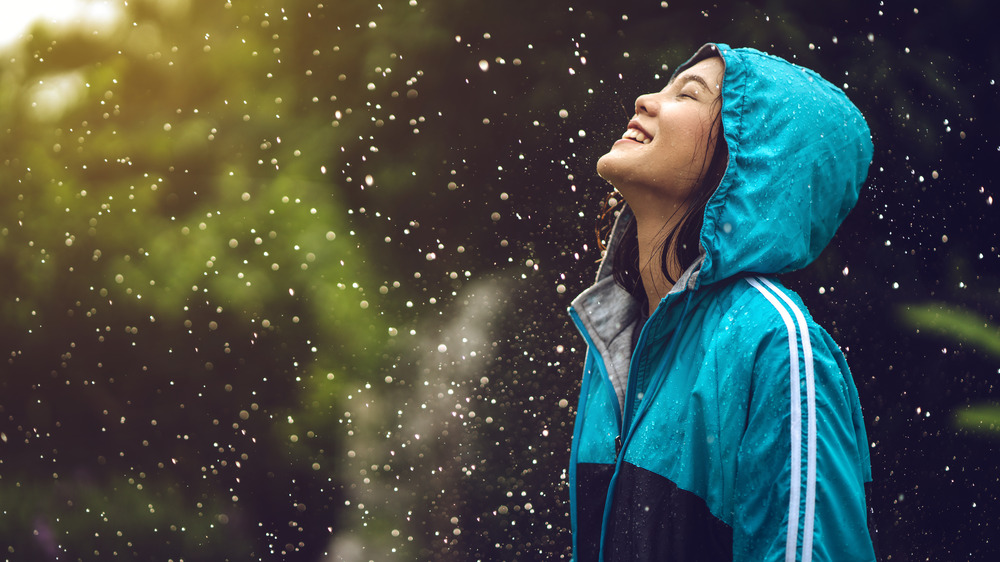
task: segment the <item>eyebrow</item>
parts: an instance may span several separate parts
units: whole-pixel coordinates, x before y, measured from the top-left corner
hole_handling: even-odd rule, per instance
[[[712,90],[709,86],[705,79],[698,75],[690,74],[689,75],[685,75],[680,78],[681,82],[680,86],[681,88],[688,83],[693,81],[698,83],[705,87],[710,93]]]

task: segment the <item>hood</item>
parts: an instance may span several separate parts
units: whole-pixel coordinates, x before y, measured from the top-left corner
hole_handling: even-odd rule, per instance
[[[870,132],[862,115],[842,91],[812,71],[754,49],[732,48],[722,43],[706,45],[675,71],[674,75],[707,58],[721,55],[725,64],[722,92],[722,127],[729,154],[728,167],[718,187],[707,204],[700,236],[701,257],[678,281],[675,290],[708,284],[742,273],[775,274],[798,270],[813,261],[823,250],[856,202],[874,153]],[[619,217],[607,249],[611,256],[631,212],[627,208]],[[611,259],[606,259],[599,271],[599,279],[611,274]]]

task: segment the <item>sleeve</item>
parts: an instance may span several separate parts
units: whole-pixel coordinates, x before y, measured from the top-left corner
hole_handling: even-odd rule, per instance
[[[833,340],[813,322],[806,322],[801,312],[790,306],[780,311],[775,327],[763,335],[754,360],[745,429],[737,453],[733,524],[733,559],[743,561],[873,561],[875,557],[867,525],[865,483],[871,480],[867,441],[856,390],[845,360]]]

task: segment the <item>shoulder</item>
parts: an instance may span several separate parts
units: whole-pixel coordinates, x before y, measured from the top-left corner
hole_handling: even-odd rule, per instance
[[[849,368],[839,346],[812,317],[798,295],[774,279],[761,276],[753,276],[742,279],[733,286],[731,304],[722,321],[730,323],[724,331],[737,338],[723,343],[731,347],[744,347],[752,350],[754,378],[762,377],[776,383],[787,377],[800,378],[803,385],[816,387],[817,391],[848,396],[853,385]]]
[[[720,333],[729,332],[744,338],[756,333],[755,339],[769,339],[776,335],[785,335],[790,330],[795,331],[816,332],[820,330],[797,294],[785,287],[776,279],[760,276],[749,276],[733,280],[719,289],[713,304],[720,322]]]
[[[716,343],[724,347],[749,349],[759,358],[763,355],[782,357],[787,361],[795,362],[797,356],[800,361],[816,360],[830,363],[834,370],[846,370],[846,363],[837,345],[829,335],[813,318],[799,296],[775,279],[762,276],[749,276],[734,281],[723,288],[717,300],[719,325],[716,330]]]

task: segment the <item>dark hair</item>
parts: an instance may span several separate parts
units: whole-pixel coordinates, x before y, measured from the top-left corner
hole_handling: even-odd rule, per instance
[[[659,249],[661,271],[672,284],[677,281],[669,274],[668,249],[673,245],[675,263],[683,273],[698,257],[700,252],[700,232],[703,224],[704,212],[707,203],[716,190],[726,170],[728,162],[728,149],[722,133],[721,106],[721,96],[714,102],[721,107],[711,124],[704,160],[708,162],[686,200],[687,209],[674,228],[664,233],[664,237]],[[610,257],[612,261],[612,274],[617,284],[626,290],[641,303],[648,307],[648,299],[641,279],[636,221],[633,214],[626,225],[624,233]],[[615,190],[605,197],[595,230],[598,238],[598,247],[602,250],[606,249],[604,242],[612,229],[615,220],[624,205],[624,199]],[[712,150],[713,141],[715,146],[711,155],[708,151]]]

